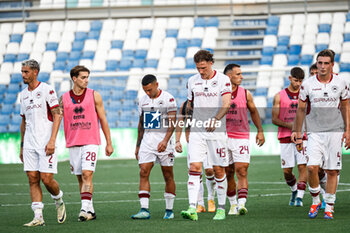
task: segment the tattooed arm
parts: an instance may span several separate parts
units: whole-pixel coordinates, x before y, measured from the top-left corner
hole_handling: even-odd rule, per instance
[[[55,107],[51,109],[50,110],[53,117],[53,123],[51,136],[49,141],[45,149],[46,153],[46,155],[50,155],[54,154],[55,150],[55,143],[59,128],[63,115],[63,106],[62,97],[60,97],[59,102],[59,106]]]

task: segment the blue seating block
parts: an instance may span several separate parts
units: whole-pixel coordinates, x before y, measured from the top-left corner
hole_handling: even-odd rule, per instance
[[[8,122],[9,124],[10,119],[10,115],[8,114],[0,114],[0,125],[5,126],[7,126]]]
[[[22,34],[12,34],[10,37],[10,42],[12,42],[21,43],[22,39]]]
[[[268,88],[262,87],[257,87],[255,91],[255,96],[267,96],[268,90]]]
[[[170,37],[177,38],[178,34],[178,30],[176,29],[167,29],[166,32],[166,37]]]
[[[15,83],[17,84],[21,83],[23,79],[22,78],[22,74],[20,73],[12,73],[11,76],[10,85],[11,83]],[[2,94],[1,91],[0,94]]]
[[[275,54],[287,54],[288,52],[288,47],[283,45],[279,45],[281,46],[277,46]]]
[[[197,17],[196,19],[195,17],[194,23],[194,27],[206,27],[206,19],[203,17]]]
[[[92,60],[94,58],[95,52],[93,51],[84,51],[81,57],[81,59],[88,59]]]
[[[133,59],[134,57],[134,51],[132,50],[123,50],[122,53],[122,58],[125,59]]]
[[[81,54],[81,52],[79,51],[72,51],[69,56],[69,61],[76,61],[80,60]]]
[[[290,37],[288,36],[279,36],[278,39],[278,45],[282,45],[287,46],[289,45]]]
[[[123,41],[121,40],[112,40],[111,42],[111,46],[112,50],[113,48],[122,49],[123,47]]]
[[[350,40],[350,33],[344,33],[344,42],[349,42]]]
[[[279,18],[278,16],[269,16],[267,21],[267,25],[270,26],[278,26],[279,24],[280,19]]]
[[[90,25],[90,30],[93,31],[101,31],[103,25],[102,21],[98,20],[95,20],[91,22]]]
[[[32,23],[28,23],[26,26],[26,32],[34,32],[36,33],[38,29],[38,24],[36,23],[30,22]]]
[[[349,22],[350,20],[350,13],[347,13],[346,16],[346,21]]]
[[[152,34],[152,30],[151,30],[144,29],[140,30],[140,38],[151,38]]]
[[[10,94],[18,94],[16,93],[20,92],[20,86],[19,84],[11,83],[13,84],[9,84],[7,88],[7,93]]]
[[[189,45],[189,40],[187,39],[179,39],[177,42],[177,48],[187,48]]]
[[[186,69],[195,69],[196,67],[195,62],[194,64],[193,58],[187,58],[186,61]]]
[[[8,127],[8,132],[20,132],[20,125],[18,124],[10,124]]]
[[[29,59],[29,54],[23,53],[21,53],[17,55],[16,62],[21,62]]]
[[[143,69],[145,65],[145,63],[144,59],[135,59],[132,66],[134,68],[142,68]]]
[[[12,113],[13,111],[13,104],[2,104],[1,109],[1,114],[8,114],[8,115]]]
[[[301,45],[291,45],[289,48],[289,54],[292,55],[300,55],[301,51]]]
[[[288,55],[288,66],[297,66],[299,63],[299,55]]]
[[[340,72],[350,72],[350,60],[349,63],[341,63],[340,66]]]
[[[16,114],[12,116],[11,120],[11,124],[18,124],[19,126],[20,122],[21,124],[22,118],[19,114]]]
[[[145,67],[150,68],[157,68],[158,64],[158,60],[156,59],[148,59],[147,61],[146,59],[146,63]]]
[[[4,62],[10,62],[14,63],[16,60],[16,56],[17,58],[16,54],[5,54],[4,58]]]
[[[106,71],[116,71],[118,67],[118,63],[120,63],[116,60],[107,60],[106,63]]]
[[[262,54],[264,56],[273,56],[274,54],[274,47],[266,46],[267,47],[263,47]]]
[[[93,39],[98,40],[100,35],[100,31],[90,31],[87,36],[87,39]]]
[[[331,25],[329,24],[319,24],[319,33],[330,33],[331,29]]]
[[[183,48],[176,48],[175,51],[175,57],[184,57],[185,58],[187,53],[187,49]]]
[[[38,80],[42,82],[48,82],[50,78],[50,73],[46,72],[40,72],[38,75]]]
[[[202,43],[202,39],[196,38],[194,38],[190,40],[190,42],[189,46],[194,47],[201,47]]]
[[[46,51],[57,51],[58,45],[58,43],[54,42],[47,42],[46,45]]]
[[[64,71],[66,66],[66,62],[64,61],[57,61],[56,59],[56,62],[54,64],[53,70],[57,70]]]
[[[87,38],[87,33],[85,32],[81,32],[77,31],[79,32],[75,32],[75,41],[85,41]]]
[[[268,26],[265,31],[265,35],[277,35],[278,33],[278,28],[274,26]]]
[[[301,58],[301,62],[300,60],[301,65],[305,65],[309,66],[311,65],[313,60],[313,56],[312,55],[308,55],[308,54],[306,55],[302,55]]]
[[[16,102],[17,98],[17,94],[12,93],[8,93],[6,94],[5,94],[3,103],[6,104],[14,104]]]
[[[273,60],[272,56],[263,56],[261,59],[260,64],[263,65],[272,65],[273,61]]]
[[[328,49],[328,45],[326,44],[317,44],[316,47],[316,53],[317,53],[325,49]]]
[[[84,41],[73,41],[72,46],[72,51],[82,51],[84,47]]]
[[[135,55],[133,56],[137,59],[145,59],[147,56],[148,51],[146,50],[135,50]]]
[[[56,61],[64,61],[68,60],[69,56],[69,53],[65,52],[57,52],[56,57]]]
[[[0,84],[0,95],[2,96],[7,90],[7,86],[3,84]]]
[[[126,71],[130,70],[130,69],[132,66],[132,59],[124,59],[124,58],[120,61],[119,68],[122,71]]]
[[[76,66],[79,65],[79,60],[68,60],[68,62],[67,62],[65,71],[68,72],[70,72],[71,69]]]
[[[209,27],[218,27],[219,25],[219,20],[218,18],[214,16],[215,17],[209,17],[206,21],[206,26]]]

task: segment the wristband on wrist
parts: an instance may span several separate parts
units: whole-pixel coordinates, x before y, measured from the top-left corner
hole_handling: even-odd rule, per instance
[[[23,148],[24,142],[21,142],[20,146],[22,147],[20,148]]]

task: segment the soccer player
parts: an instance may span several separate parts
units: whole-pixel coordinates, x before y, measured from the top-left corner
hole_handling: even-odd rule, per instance
[[[207,158],[209,165],[213,166],[217,192],[218,204],[214,220],[222,220],[226,218],[225,209],[227,185],[225,170],[228,164],[226,145],[227,136],[226,133],[226,114],[230,106],[231,94],[231,83],[227,76],[211,68],[214,62],[213,56],[209,51],[203,50],[199,50],[194,56],[194,62],[199,73],[192,76],[188,82],[188,100],[187,109],[191,111],[191,103],[193,100],[193,120],[197,123],[191,129],[189,138],[188,151],[190,155],[190,161],[189,178],[187,183],[189,200],[189,209],[180,213],[185,219],[198,220],[198,216],[196,212],[196,207],[200,183],[200,177],[203,163]]]
[[[66,142],[66,146],[69,150],[71,173],[77,176],[81,198],[81,209],[78,217],[78,221],[85,221],[97,219],[93,205],[93,175],[96,166],[99,146],[101,143],[99,121],[106,140],[105,154],[109,157],[113,152],[113,148],[111,140],[110,131],[107,121],[101,96],[97,91],[87,88],[89,79],[90,70],[83,66],[76,66],[71,69],[70,74],[73,84],[73,88],[61,96],[59,101],[60,105],[60,112],[64,119],[64,129]]]
[[[315,63],[311,65],[309,69],[309,71],[310,77],[311,77],[317,74],[318,73],[317,68],[317,67],[316,63]]]
[[[315,218],[321,205],[319,194],[320,190],[318,172],[319,168],[323,163],[323,168],[327,174],[327,181],[325,199],[326,204],[324,218],[327,219],[333,219],[333,208],[336,197],[337,179],[338,172],[342,167],[341,154],[342,156],[342,143],[344,140],[346,149],[350,148],[350,125],[348,119],[348,109],[349,105],[348,92],[345,81],[331,72],[334,64],[334,56],[332,52],[328,50],[323,50],[317,54],[317,62],[318,74],[304,81],[300,90],[298,106],[296,117],[293,128],[296,131],[291,134],[292,141],[300,147],[302,140],[301,130],[305,115],[306,103],[310,106],[308,113],[306,116],[307,132],[308,139],[307,146],[309,158],[308,165],[308,178],[309,188],[312,198],[312,204],[308,215],[311,218]]]
[[[37,61],[32,59],[22,62],[21,70],[22,74],[23,82],[28,85],[20,94],[21,110],[22,121],[20,126],[21,138],[20,158],[24,165],[24,170],[27,174],[29,180],[30,192],[32,203],[31,207],[34,212],[34,219],[30,222],[23,225],[28,227],[41,226],[45,225],[42,211],[44,207],[42,200],[42,190],[40,184],[40,179],[55,201],[57,212],[57,217],[58,223],[63,223],[66,218],[65,204],[62,199],[63,193],[60,189],[58,183],[53,177],[57,172],[57,157],[55,153],[55,141],[59,128],[60,120],[57,96],[55,90],[47,84],[37,80],[40,67]]]
[[[143,77],[142,82],[142,87],[146,94],[140,99],[138,109],[140,114],[138,128],[138,135],[135,153],[136,158],[139,164],[140,170],[139,196],[141,209],[137,214],[130,216],[134,219],[150,219],[150,214],[149,209],[150,185],[149,176],[155,162],[159,161],[165,182],[165,191],[164,196],[166,204],[164,219],[174,219],[173,207],[175,196],[175,185],[173,172],[174,158],[174,150],[173,133],[175,126],[177,107],[174,97],[169,93],[160,89],[155,75],[148,74]]]
[[[213,167],[208,164],[207,160],[203,162],[206,178],[206,184],[208,195],[208,212],[215,212],[216,208],[215,203],[215,188],[216,184],[214,178],[214,174]],[[185,135],[187,143],[189,142],[190,127],[187,121],[191,120],[192,115],[188,116],[186,113],[186,108],[188,101],[187,99],[181,106],[179,110],[180,114],[178,118],[178,123],[182,121],[185,126]],[[200,188],[199,192],[196,212],[198,213],[202,212],[206,212],[204,201],[204,186],[202,180],[202,174],[200,177]],[[182,146],[180,141],[182,133],[182,128],[179,123],[178,124],[175,132],[176,144],[175,149],[178,153],[182,153]],[[187,154],[187,159],[189,162],[189,156],[191,155]],[[191,108],[193,108],[193,102],[191,102]],[[190,167],[188,162],[188,168]],[[188,124],[187,126],[186,128],[186,124]]]
[[[272,111],[272,123],[278,126],[278,134],[277,136],[280,142],[281,155],[281,165],[286,183],[290,188],[292,192],[289,205],[299,207],[304,205],[302,201],[305,191],[307,179],[307,168],[306,166],[308,158],[306,154],[306,135],[303,136],[304,146],[301,151],[298,151],[291,139],[292,128],[296,113],[298,102],[299,91],[305,75],[304,71],[299,67],[295,67],[291,69],[289,79],[290,83],[288,87],[282,90],[274,96],[274,99]],[[296,162],[299,174],[298,181],[293,173],[293,169]]]
[[[227,195],[231,206],[228,215],[245,215],[248,211],[245,205],[248,193],[248,183],[247,176],[250,160],[249,137],[249,126],[247,114],[247,110],[249,110],[253,122],[257,129],[256,142],[258,146],[262,146],[265,141],[263,130],[259,114],[253,100],[251,92],[240,86],[243,78],[241,69],[239,65],[232,63],[225,67],[224,72],[230,79],[232,87],[232,92],[231,97],[230,108],[226,116],[226,125],[228,137],[228,146],[229,165],[226,169],[228,184]],[[236,198],[236,185],[234,176],[236,172],[238,184],[237,183],[238,204]]]

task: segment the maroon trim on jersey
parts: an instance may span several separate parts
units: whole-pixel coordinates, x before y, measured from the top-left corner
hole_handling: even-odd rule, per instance
[[[159,93],[158,94],[155,98],[157,98],[161,95],[162,91],[163,90],[159,89]]]
[[[49,121],[53,122],[53,116],[50,110],[50,106],[49,106],[48,102],[46,102],[47,106],[47,117]]]
[[[49,108],[52,109],[56,107],[59,107],[59,105],[55,105]]]
[[[232,92],[232,98],[235,99],[237,95],[238,91],[239,88],[237,87],[235,91]]]
[[[23,119],[25,116],[24,114],[20,114],[20,115]]]
[[[221,95],[222,96],[228,94],[230,94],[230,92],[226,92]]]
[[[40,80],[38,84],[34,89],[30,90],[29,89],[29,86],[28,89],[29,91],[35,91],[34,90],[41,84]]]
[[[307,99],[307,106],[306,115],[310,114],[311,108],[311,103],[308,97]]]
[[[299,95],[299,91],[295,93],[291,92],[288,88],[285,88],[285,90],[289,98],[293,100],[297,100]]]
[[[80,95],[75,95],[73,91],[74,90],[70,90],[70,97],[73,98],[76,104],[79,104],[83,102],[86,92],[87,89],[85,88],[83,93]]]
[[[333,77],[333,73],[331,73],[331,79],[327,82],[330,83],[332,81]],[[322,82],[321,82],[318,76],[318,74],[316,74],[316,76],[317,80],[321,83],[324,83]]]

